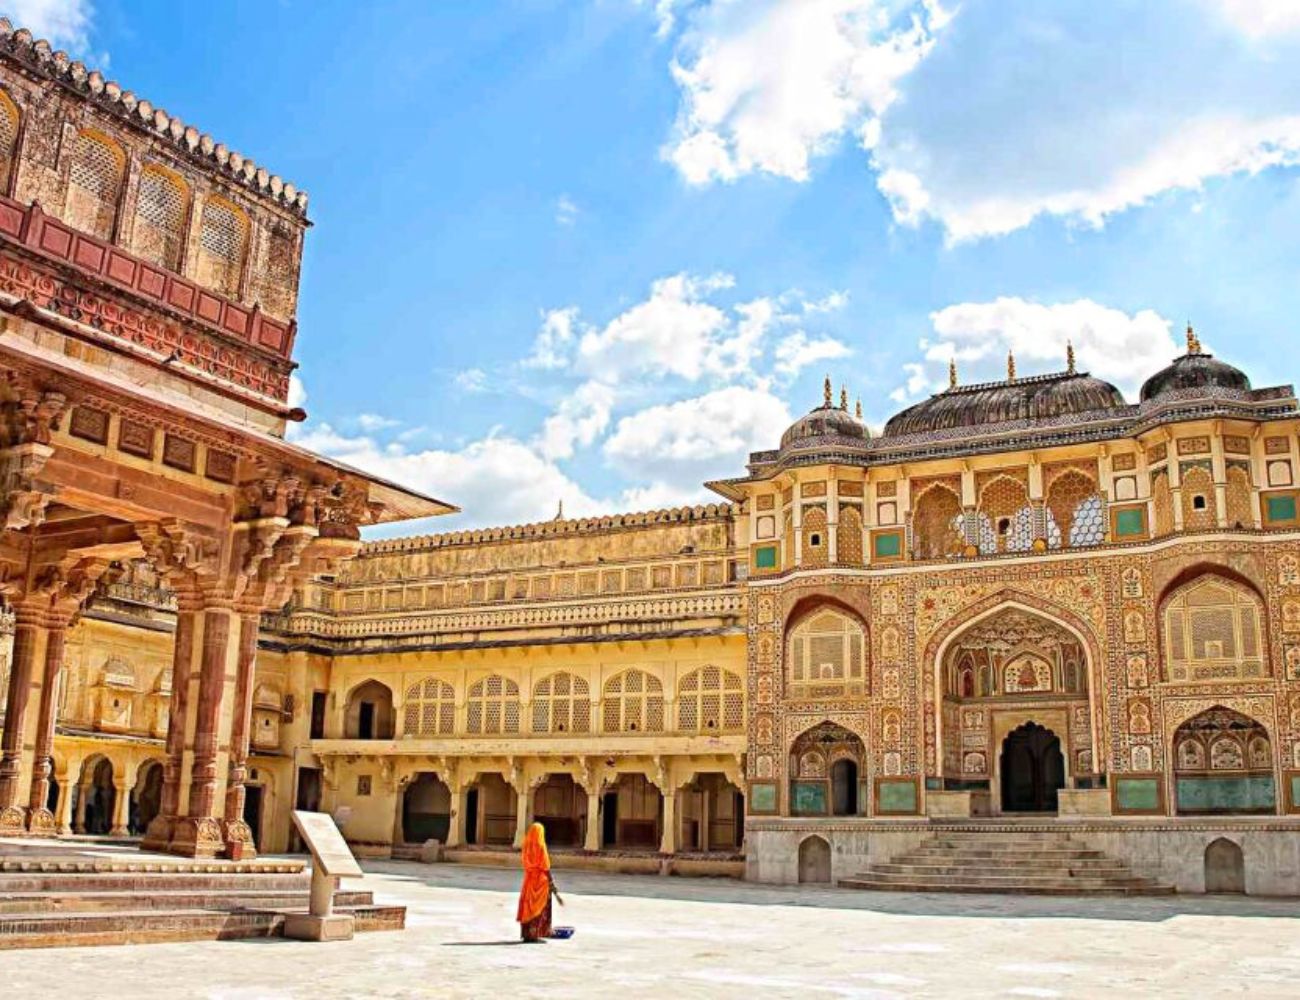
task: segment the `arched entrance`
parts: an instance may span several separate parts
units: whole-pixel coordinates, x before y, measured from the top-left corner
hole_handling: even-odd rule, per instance
[[[1051,730],[1032,722],[1023,725],[1008,734],[1002,745],[1000,765],[1002,812],[1056,812],[1058,807],[1058,791],[1065,785],[1065,770],[1060,738]]]
[[[422,844],[432,838],[446,844],[450,830],[451,810],[451,793],[446,784],[433,772],[423,772],[416,775],[404,791],[402,809],[402,841],[409,844]]]
[[[152,821],[159,813],[163,780],[163,768],[159,761],[147,761],[139,768],[130,806],[129,832],[133,835],[143,835]]]
[[[499,772],[482,773],[467,792],[466,809],[466,842],[473,845],[509,845],[513,843],[516,821],[516,792]]]
[[[865,746],[858,736],[838,724],[826,721],[799,735],[791,748],[789,772],[791,776],[788,813],[799,816],[835,815],[840,816],[858,815],[861,810],[860,778],[865,757]]]
[[[831,852],[829,843],[822,837],[814,835],[807,838],[800,843],[798,851],[798,883],[829,883],[831,879]]]
[[[1244,894],[1246,890],[1244,856],[1240,846],[1227,838],[1219,837],[1207,846],[1204,857],[1204,869],[1205,891],[1209,893],[1233,893]]]
[[[1090,690],[1090,647],[1063,610],[1059,617],[1007,600],[953,631],[950,638],[937,647],[939,710],[939,761],[943,789],[986,796],[984,808],[997,812],[1051,812],[1057,809],[1058,792],[1064,788],[1097,788],[1102,780],[1097,772]]]
[[[77,832],[95,835],[107,835],[111,831],[116,799],[116,792],[113,779],[113,765],[109,759],[101,756],[88,759],[83,766],[78,786],[77,819]]]
[[[393,695],[388,687],[376,680],[369,680],[354,688],[348,697],[345,710],[344,734],[347,739],[392,739],[394,735]]]
[[[680,851],[731,852],[742,846],[744,829],[744,797],[740,789],[719,772],[698,773],[680,793],[679,807],[681,820]]]
[[[1273,751],[1268,731],[1253,718],[1222,706],[1215,706],[1180,724],[1174,736],[1175,796],[1176,812],[1181,815],[1199,815],[1255,813],[1268,814],[1276,812],[1276,793],[1273,769]]]

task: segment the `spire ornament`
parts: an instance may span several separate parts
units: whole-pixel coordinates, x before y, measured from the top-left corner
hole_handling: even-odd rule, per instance
[[[1016,370],[1016,365],[1013,352],[1009,351],[1007,359],[1007,378],[1008,382],[1013,382],[1017,379]]]
[[[949,370],[949,390],[958,388],[958,372],[955,357],[950,359]]]
[[[1192,355],[1203,353],[1201,344],[1198,335],[1196,334],[1190,321],[1188,321],[1186,332],[1187,354]]]
[[[1067,373],[1073,375],[1077,373],[1075,352],[1072,341],[1067,341]]]
[[[855,409],[855,416],[860,422],[863,418],[863,412],[860,398],[856,400]]]
[[[824,378],[823,393],[823,405],[829,408],[832,404],[832,384],[829,375]]]
[[[842,386],[840,396],[840,410],[847,412],[848,408],[848,395],[846,386]]]

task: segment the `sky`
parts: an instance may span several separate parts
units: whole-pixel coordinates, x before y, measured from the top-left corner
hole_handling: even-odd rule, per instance
[[[385,533],[512,524],[568,516],[709,502],[704,480],[742,474],[748,452],[775,447],[786,425],[821,402],[823,376],[847,387],[871,426],[945,386],[952,358],[964,382],[1004,378],[1009,350],[1021,375],[1063,370],[1069,340],[1083,369],[1114,383],[1134,402],[1142,381],[1180,353],[1188,320],[1209,350],[1244,369],[1258,386],[1292,382],[1300,370],[1293,319],[1300,313],[1300,0],[638,0],[209,0],[0,0],[7,16],[310,193],[293,396],[310,413],[294,440],[461,506],[463,513]]]

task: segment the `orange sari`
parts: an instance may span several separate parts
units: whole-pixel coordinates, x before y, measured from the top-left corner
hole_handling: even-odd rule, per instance
[[[522,940],[535,941],[550,937],[551,928],[551,893],[550,862],[545,840],[544,830],[541,824],[533,823],[527,831],[521,853],[524,875],[517,911],[517,920],[520,924]]]

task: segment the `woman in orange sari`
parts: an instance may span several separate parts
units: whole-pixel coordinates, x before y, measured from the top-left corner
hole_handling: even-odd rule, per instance
[[[521,854],[524,876],[517,911],[517,919],[521,926],[521,937],[524,942],[537,942],[551,937],[551,896],[553,887],[550,870],[550,862],[545,840],[544,829],[540,823],[533,823],[526,833]]]

